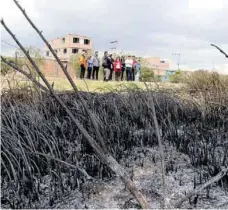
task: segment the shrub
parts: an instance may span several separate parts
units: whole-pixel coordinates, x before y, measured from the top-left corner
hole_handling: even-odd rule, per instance
[[[76,76],[79,77],[80,73],[80,62],[79,61],[80,55],[78,54],[71,56],[70,61],[71,64],[76,73]]]
[[[13,71],[11,67],[6,64],[1,60],[1,75],[6,76],[8,74],[12,73]],[[9,60],[11,59],[7,58],[8,61],[11,61]]]
[[[170,75],[169,81],[173,83],[184,83],[185,82],[185,78],[186,76],[183,71],[179,70],[174,73],[175,74]]]
[[[153,69],[146,67],[144,67],[142,66],[141,74],[140,79],[140,81],[144,81],[149,82],[154,81],[155,78],[154,75]]]
[[[186,77],[186,81],[185,79],[188,88],[192,90],[199,91],[213,91],[211,92],[220,91],[225,91],[228,87],[228,80],[226,76],[220,75],[216,72],[211,72],[205,71],[199,70],[201,71],[196,71],[191,73],[190,75]]]

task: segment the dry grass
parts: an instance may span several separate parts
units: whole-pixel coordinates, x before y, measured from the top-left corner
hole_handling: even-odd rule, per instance
[[[185,83],[186,83],[188,88],[193,90],[200,91],[223,91],[227,89],[228,87],[228,77],[223,75],[220,75],[216,72],[198,71],[194,72],[185,78]]]
[[[134,82],[130,82],[124,81],[118,82],[114,81],[104,82],[100,80],[99,81],[89,80],[84,80],[74,79],[74,81],[78,87],[81,91],[96,92],[102,92],[121,91],[127,89],[134,89],[136,88],[145,89],[145,85],[142,81],[137,84]],[[32,85],[32,83],[22,76],[17,74],[15,75],[9,75],[6,77],[2,77],[1,80],[1,90],[6,89],[20,87],[27,87]],[[72,88],[70,84],[66,78],[47,77],[48,81],[52,84],[54,84],[54,89],[60,91],[65,91],[72,90]],[[166,89],[170,90],[174,89],[179,89],[183,87],[184,86],[183,84],[163,83],[158,83],[150,82],[148,84],[151,89]],[[43,84],[42,80],[41,83]]]

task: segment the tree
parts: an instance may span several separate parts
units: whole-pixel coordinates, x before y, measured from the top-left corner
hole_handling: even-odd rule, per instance
[[[17,49],[18,55],[17,53],[18,57],[17,61],[20,62],[20,66],[24,67],[25,69],[29,71],[29,73],[36,77],[38,76],[34,68],[31,64],[28,59],[25,55],[21,49],[19,49],[18,51]],[[25,47],[26,50],[34,60],[39,68],[41,66],[44,64],[44,58],[40,49],[36,47],[32,46],[27,46],[29,47]]]
[[[185,76],[183,72],[184,71],[179,70],[174,73],[175,74],[170,75],[169,81],[173,83],[180,83],[184,82],[184,76]]]
[[[19,67],[23,69],[25,69],[31,74],[36,77],[37,76],[36,72],[31,64],[28,60],[24,53],[23,53],[21,49],[16,49],[17,54],[17,58],[9,57],[6,58],[6,60],[17,65]],[[36,47],[30,46],[24,48],[26,49],[26,50],[31,56],[35,61],[39,67],[43,65],[44,61],[44,58],[42,54],[40,49]],[[1,61],[1,74],[4,76],[13,72],[13,70],[10,66]]]
[[[141,73],[140,81],[154,81],[154,73],[153,69],[152,69],[148,67],[142,66]]]
[[[80,58],[80,54],[76,54],[76,55],[71,56],[70,60],[70,64],[71,64],[76,73],[76,77],[79,77],[80,73],[80,64],[79,60]]]
[[[155,77],[153,68],[151,68],[149,63],[144,59],[141,59],[141,67],[142,65],[141,72],[140,81],[143,81],[150,82],[154,81]]]

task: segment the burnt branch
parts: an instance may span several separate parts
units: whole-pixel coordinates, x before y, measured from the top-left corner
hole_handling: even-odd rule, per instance
[[[76,166],[69,163],[65,161],[62,161],[61,159],[53,157],[49,155],[43,153],[37,152],[27,152],[30,153],[41,156],[48,158],[46,159],[51,159],[63,164],[70,167],[75,169],[81,172],[86,178],[90,180],[95,179],[89,175],[84,169],[79,167],[79,166],[76,165]]]
[[[225,55],[226,58],[228,58],[228,55],[219,47],[213,44],[210,45],[218,49],[221,53]]]
[[[192,191],[188,193],[187,194],[186,196],[178,201],[174,204],[174,208],[180,208],[181,205],[191,197],[197,194],[201,191],[208,187],[209,186],[223,178],[228,172],[228,168],[223,169],[220,173],[219,173],[207,182],[204,184],[198,187]]]
[[[154,122],[156,134],[159,146],[159,153],[161,161],[162,181],[163,179],[163,199],[162,208],[166,208],[167,206],[166,199],[167,197],[166,192],[166,188],[165,171],[165,160],[164,153],[161,136],[160,131],[160,129],[157,118],[156,113],[155,107],[154,100],[152,93],[150,93],[148,85],[144,82],[145,85],[149,95],[149,99],[151,103],[146,102],[148,106],[148,107],[151,111],[152,117]]]

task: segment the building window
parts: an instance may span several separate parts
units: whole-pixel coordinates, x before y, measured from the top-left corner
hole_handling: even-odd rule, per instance
[[[65,48],[63,51],[64,55],[65,54],[67,53],[67,49]]]
[[[74,48],[72,50],[73,55],[74,54],[78,53],[78,49]]]
[[[46,51],[46,56],[49,56],[49,51]]]
[[[65,38],[62,38],[62,43],[65,43]]]
[[[79,38],[75,37],[73,39],[73,43],[79,43]]]
[[[85,45],[89,45],[90,44],[90,40],[86,39],[84,39],[84,43]]]

